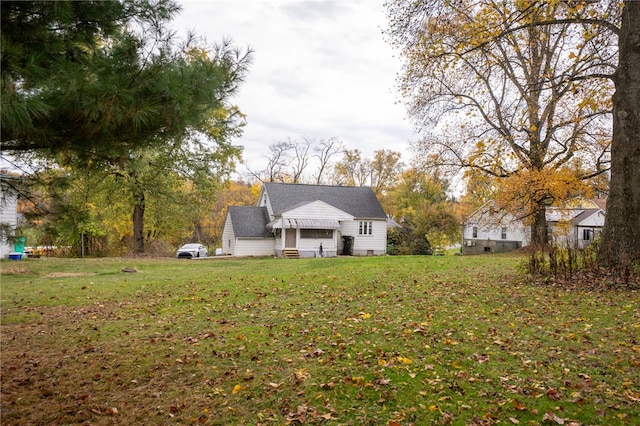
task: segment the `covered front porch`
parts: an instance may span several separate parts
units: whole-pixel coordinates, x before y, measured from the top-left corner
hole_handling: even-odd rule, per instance
[[[268,224],[268,228],[274,232],[275,238],[275,252],[277,256],[284,257],[301,257],[305,258],[318,257],[335,257],[338,253],[338,245],[341,226],[339,220],[327,219],[297,218],[284,218],[280,217],[273,220]]]

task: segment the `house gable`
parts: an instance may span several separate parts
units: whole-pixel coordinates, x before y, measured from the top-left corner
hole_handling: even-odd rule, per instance
[[[600,228],[604,226],[605,214],[603,210],[599,209],[593,209],[591,210],[587,210],[581,214],[576,217],[573,222],[575,226],[586,227],[598,227]]]
[[[354,220],[353,216],[339,209],[320,200],[309,202],[304,202],[288,209],[282,212],[281,216],[284,218],[295,218],[318,219],[324,219],[328,218],[339,221],[348,220]]]

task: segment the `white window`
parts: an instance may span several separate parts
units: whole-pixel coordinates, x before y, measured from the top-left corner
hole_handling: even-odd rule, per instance
[[[507,239],[507,229],[506,227],[502,227],[501,230],[501,239]]]
[[[361,235],[372,235],[372,222],[370,221],[360,221],[359,224],[359,229],[358,234]]]
[[[472,238],[477,238],[478,236],[478,227],[476,226],[475,225],[472,229]]]

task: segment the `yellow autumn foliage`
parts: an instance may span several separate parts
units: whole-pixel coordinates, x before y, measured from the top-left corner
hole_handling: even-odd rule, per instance
[[[593,196],[592,189],[581,178],[577,171],[567,168],[558,169],[532,170],[525,169],[511,175],[501,181],[495,194],[496,202],[501,208],[514,213],[519,217],[526,219],[531,217],[532,213],[531,208],[542,203],[549,206],[561,206],[566,201],[576,197],[582,197],[589,198]]]

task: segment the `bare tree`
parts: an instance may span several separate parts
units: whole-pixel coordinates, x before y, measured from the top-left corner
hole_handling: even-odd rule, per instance
[[[301,141],[292,141],[288,138],[293,154],[293,159],[291,167],[292,171],[291,176],[294,183],[300,183],[303,178],[303,174],[309,163],[311,148],[314,140],[303,137]]]
[[[326,140],[321,140],[314,149],[314,157],[318,158],[319,162],[318,170],[315,176],[315,183],[319,184],[323,183],[323,179],[331,167],[331,163],[330,162],[333,157],[340,154],[344,151],[344,145],[342,141],[336,137],[332,137]]]
[[[259,175],[263,177],[256,176],[259,180],[270,182],[283,182],[286,180],[287,172],[287,168],[291,160],[291,151],[294,147],[289,140],[273,143],[269,148],[269,152],[265,157],[267,161],[267,166]]]

